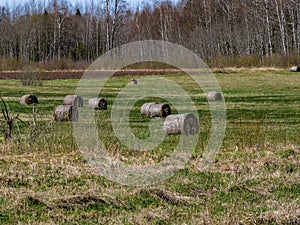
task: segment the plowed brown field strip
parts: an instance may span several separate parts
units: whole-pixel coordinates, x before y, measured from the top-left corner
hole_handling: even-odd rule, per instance
[[[68,79],[80,79],[86,71],[47,71],[43,72],[35,72],[32,74],[42,80],[47,80]],[[122,70],[114,73],[114,76],[123,76],[130,75],[134,76],[149,75],[158,75],[174,73],[183,73],[179,70]],[[13,72],[0,72],[0,79],[21,79],[24,73],[24,72],[19,71],[15,71]],[[88,76],[106,76],[110,75],[113,71],[90,71]]]

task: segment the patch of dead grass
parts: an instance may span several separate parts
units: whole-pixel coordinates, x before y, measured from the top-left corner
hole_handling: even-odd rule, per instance
[[[279,224],[277,225],[284,224],[291,224],[297,225],[295,224],[300,224],[300,197],[295,200],[290,202],[280,202],[273,200],[269,200],[264,203],[263,207],[267,207],[269,209],[268,210],[260,215],[258,219],[258,222],[264,224]]]
[[[192,196],[185,196],[181,194],[174,192],[158,188],[149,188],[145,189],[142,189],[135,192],[135,194],[148,194],[153,197],[161,201],[168,202],[166,203],[173,204],[177,204],[192,205],[197,204],[197,203],[196,199]]]
[[[119,207],[124,206],[124,203],[123,203],[115,198],[115,197],[103,195],[104,196],[98,196],[93,193],[86,193],[84,194],[71,196],[67,196],[59,198],[49,199],[43,199],[43,197],[35,195],[27,195],[26,199],[38,205],[40,205],[45,206],[50,209],[58,208],[69,209],[80,208],[100,203],[106,206],[111,207]]]

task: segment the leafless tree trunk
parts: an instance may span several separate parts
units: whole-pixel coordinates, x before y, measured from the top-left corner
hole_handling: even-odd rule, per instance
[[[265,13],[266,23],[268,39],[268,48],[267,55],[268,55],[272,56],[273,52],[272,39],[271,29],[271,25],[269,15],[269,6],[268,1],[270,0],[264,0],[265,6]]]
[[[286,30],[285,25],[286,27],[285,20],[285,16],[283,10],[283,4],[282,0],[274,0],[275,4],[276,13],[277,13],[278,22],[280,30],[281,39],[282,45],[282,50],[284,55],[287,55],[288,52],[286,40]]]

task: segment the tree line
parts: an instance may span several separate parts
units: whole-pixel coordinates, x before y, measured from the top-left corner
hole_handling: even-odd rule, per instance
[[[229,64],[262,65],[277,64],[286,66],[287,62],[300,63],[299,55],[300,51],[300,0],[181,0],[175,4],[171,1],[155,1],[136,8],[131,8],[126,0],[87,1],[80,5],[72,5],[68,0],[51,0],[47,2],[38,0],[30,0],[29,2],[9,7],[1,5],[0,16],[0,57],[2,62],[27,63],[39,63],[43,64],[59,62],[66,60],[74,62],[84,62],[89,63],[110,49],[132,41],[155,39],[177,43],[190,49],[208,62],[223,65]]]

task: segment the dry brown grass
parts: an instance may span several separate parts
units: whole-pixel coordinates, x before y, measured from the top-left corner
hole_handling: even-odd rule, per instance
[[[280,202],[273,200],[266,201],[263,206],[267,208],[267,212],[262,213],[259,217],[258,220],[259,223],[268,224],[295,224],[300,224],[300,198],[296,198],[298,199],[288,202]]]
[[[1,184],[0,193],[1,198],[9,199],[9,204],[5,209],[13,211],[17,208],[24,208],[27,202],[46,211],[52,212],[47,219],[47,224],[54,224],[59,221],[69,223],[73,221],[88,220],[94,221],[98,219],[99,224],[124,224],[127,220],[128,224],[151,224],[151,221],[173,221],[172,218],[178,217],[178,224],[201,224],[299,224],[300,211],[299,210],[300,198],[290,201],[280,201],[273,198],[272,193],[277,186],[273,181],[274,179],[291,184],[300,182],[299,175],[286,172],[280,169],[287,162],[294,164],[299,166],[300,153],[297,146],[293,146],[296,152],[294,157],[289,159],[279,157],[273,151],[265,152],[263,157],[255,157],[251,160],[239,159],[232,160],[221,159],[210,168],[209,173],[229,174],[232,178],[229,183],[221,189],[208,191],[200,191],[188,195],[177,192],[163,185],[150,188],[131,188],[121,187],[117,185],[101,186],[98,181],[90,178],[98,175],[81,159],[80,152],[71,152],[67,154],[54,154],[43,152],[39,152],[16,155],[5,153],[0,156],[1,165],[7,165],[6,170],[1,169],[0,180]],[[205,211],[205,206],[213,207],[206,200],[216,197],[216,192],[233,193],[237,191],[253,193],[266,201],[256,206],[267,209],[257,217],[253,214],[247,214],[239,215],[241,207],[250,207],[247,202],[237,202],[233,204],[228,204],[226,212],[222,217],[215,217],[209,209]],[[149,196],[159,203],[159,207],[139,207],[135,210],[131,210],[131,204],[125,199],[116,196],[122,196],[130,199],[138,196],[142,198]],[[97,206],[99,204],[109,209],[109,213],[84,210],[87,207]],[[38,179],[44,182],[45,175],[47,180],[51,180],[51,185],[45,190],[39,189]],[[190,164],[192,169],[196,171],[196,166],[200,158],[195,158]],[[253,155],[261,154],[254,149],[246,149],[243,151]],[[260,183],[248,187],[246,182],[261,179]],[[274,166],[279,169],[272,172],[264,170],[266,166]],[[63,213],[72,210],[83,210],[81,214]],[[17,180],[22,180],[24,184],[19,187],[14,186]],[[179,181],[188,185],[192,182],[188,179]],[[84,185],[79,184],[73,180],[84,180]],[[45,174],[45,169],[51,172]],[[285,148],[290,149],[291,145]],[[189,207],[193,212],[189,212]],[[199,208],[198,212],[194,209]],[[67,184],[62,186],[63,182]]]

